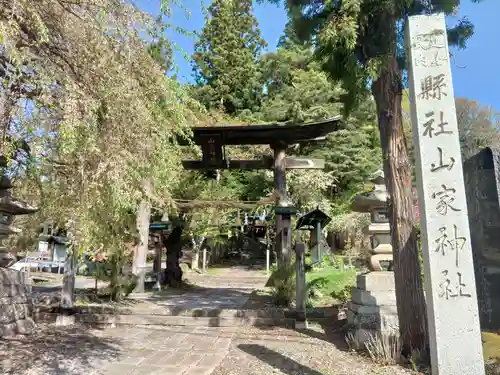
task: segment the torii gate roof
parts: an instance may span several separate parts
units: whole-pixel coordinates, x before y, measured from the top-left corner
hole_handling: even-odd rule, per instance
[[[246,145],[269,144],[278,142],[290,145],[301,142],[322,139],[328,134],[337,130],[341,123],[340,115],[333,118],[321,121],[301,124],[282,124],[226,126],[206,127],[198,127],[192,128],[194,144],[202,145],[203,139],[207,137],[220,137],[223,145]],[[184,139],[179,139],[179,145],[188,145],[190,140]]]

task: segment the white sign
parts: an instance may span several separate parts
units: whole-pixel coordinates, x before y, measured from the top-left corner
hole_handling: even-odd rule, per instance
[[[427,309],[432,370],[432,375],[484,375],[484,365],[468,218],[456,113],[444,13],[409,17],[406,38],[412,112],[412,123],[416,156],[418,189],[423,247]]]

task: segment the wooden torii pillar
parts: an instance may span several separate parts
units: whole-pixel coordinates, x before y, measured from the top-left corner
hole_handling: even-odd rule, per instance
[[[286,185],[286,169],[324,169],[324,160],[298,157],[287,157],[286,152],[289,147],[303,142],[310,142],[324,139],[328,134],[338,129],[340,124],[340,117],[324,121],[305,124],[289,124],[225,126],[193,128],[193,140],[179,139],[180,145],[189,145],[193,142],[201,147],[203,156],[201,160],[191,160],[183,161],[184,168],[190,170],[209,170],[232,169],[246,170],[271,169],[274,173],[274,186],[277,194],[276,205],[276,249],[279,261],[289,264],[291,257],[292,234],[291,217],[295,213],[295,209],[288,200]],[[269,145],[273,151],[273,156],[266,156],[256,160],[230,160],[226,158],[225,147],[233,145]]]

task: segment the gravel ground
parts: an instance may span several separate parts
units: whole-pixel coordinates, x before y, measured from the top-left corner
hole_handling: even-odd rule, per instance
[[[326,337],[320,327],[310,327],[308,334],[300,334],[295,331],[282,328],[275,328],[263,330],[255,327],[244,327],[234,338],[228,356],[211,375],[369,375],[408,375],[414,373],[399,366],[383,367],[375,364],[371,361],[347,350],[339,334]]]

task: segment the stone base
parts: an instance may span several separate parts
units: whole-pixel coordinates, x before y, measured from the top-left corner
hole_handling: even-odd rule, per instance
[[[295,329],[298,330],[304,330],[308,329],[308,324],[307,320],[305,321],[297,321],[296,319],[295,324]]]
[[[0,337],[11,336],[19,334],[22,335],[28,335],[33,333],[36,327],[36,323],[30,318],[26,317],[27,318],[16,320],[18,321],[6,324],[0,324]]]
[[[389,314],[377,313],[369,314],[357,313],[349,309],[347,313],[347,318],[349,325],[353,326],[353,327],[366,329],[375,330],[382,332],[397,332],[399,328],[398,314]]]
[[[17,332],[16,323],[9,323],[7,324],[0,324],[0,337],[12,336],[17,334]]]
[[[393,336],[398,334],[399,329],[399,325],[396,302],[394,276],[393,272],[372,272],[357,276],[357,288],[352,289],[352,300],[348,305],[347,318],[349,326],[351,326],[351,340],[363,345],[371,337],[375,337],[380,334]]]
[[[371,272],[363,274],[357,276],[357,288],[362,290],[371,291],[395,291],[395,287],[394,274],[392,271],[382,271],[380,272]]]
[[[18,334],[27,335],[32,334],[36,328],[36,324],[33,319],[26,317],[25,319],[19,320],[16,323],[16,329]]]
[[[396,306],[396,300],[395,291],[369,291],[357,288],[352,288],[352,302],[353,302],[359,305],[376,306]]]
[[[58,315],[55,322],[56,326],[69,326],[75,324],[75,316],[73,315],[68,316],[66,315]]]

